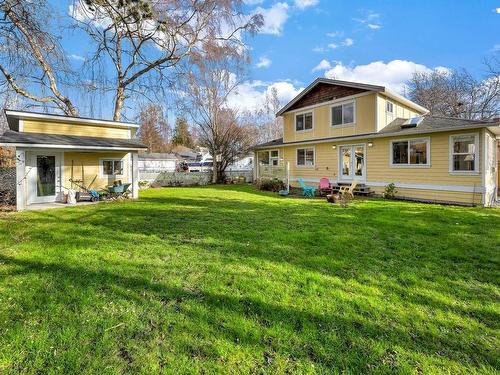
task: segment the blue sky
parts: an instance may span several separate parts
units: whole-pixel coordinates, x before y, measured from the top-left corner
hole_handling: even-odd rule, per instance
[[[484,72],[483,59],[495,53],[500,53],[500,0],[440,1],[354,1],[332,0],[245,0],[247,13],[261,13],[264,17],[264,27],[257,35],[247,39],[253,61],[242,86],[231,99],[232,105],[243,109],[260,107],[265,93],[272,87],[277,88],[281,101],[286,102],[317,77],[321,76],[386,85],[404,94],[404,82],[410,78],[413,72],[434,69],[465,68],[479,78]],[[77,32],[70,32],[64,42],[64,46],[73,64],[78,68],[87,52],[88,40]],[[67,13],[70,1],[51,0],[61,13]]]

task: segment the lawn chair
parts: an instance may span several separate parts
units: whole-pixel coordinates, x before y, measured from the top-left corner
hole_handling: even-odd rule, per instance
[[[325,194],[332,194],[332,188],[329,179],[325,177],[322,177],[320,180],[319,187],[318,192],[319,190],[320,195]]]
[[[341,186],[339,191],[339,195],[344,195],[350,198],[354,198],[354,191],[359,182],[353,180],[350,186]]]
[[[316,188],[305,184],[303,179],[299,177],[297,181],[302,189],[303,195],[305,197],[314,197],[316,190]]]

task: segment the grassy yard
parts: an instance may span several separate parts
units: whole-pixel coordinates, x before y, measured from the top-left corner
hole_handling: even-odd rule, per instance
[[[144,192],[139,202],[121,202],[82,207],[5,215],[0,220],[0,373],[217,373],[448,373],[452,374],[499,373],[500,365],[500,211],[377,200],[359,201],[346,209],[318,200],[284,198],[256,192],[249,186],[156,189]]]

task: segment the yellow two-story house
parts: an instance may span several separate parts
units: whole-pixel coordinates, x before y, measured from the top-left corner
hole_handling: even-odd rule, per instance
[[[409,199],[449,203],[493,205],[497,199],[498,175],[498,140],[500,133],[500,125],[492,121],[478,121],[430,116],[427,109],[382,86],[318,78],[278,112],[276,116],[283,116],[283,138],[255,146],[254,178],[261,178],[264,171],[272,170],[272,166],[287,167],[290,184],[296,187],[298,177],[312,185],[317,184],[323,176],[337,184],[357,182],[371,188],[376,193],[381,194],[387,185],[395,183],[398,197]]]
[[[16,147],[16,202],[18,210],[23,210],[32,206],[63,201],[65,194],[71,189],[76,190],[85,189],[102,190],[116,182],[129,183],[132,197],[138,198],[138,152],[147,148],[138,141],[133,139],[138,128],[136,124],[95,119],[9,110],[4,110],[10,128],[0,138],[0,146]]]

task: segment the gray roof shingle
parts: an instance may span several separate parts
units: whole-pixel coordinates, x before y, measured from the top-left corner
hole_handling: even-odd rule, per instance
[[[107,148],[129,150],[136,150],[147,149],[140,141],[131,139],[121,139],[113,138],[93,137],[66,135],[31,133],[18,132],[10,130],[7,130],[4,134],[0,136],[0,144],[13,145],[17,144],[39,146],[48,145],[46,146],[55,145],[61,147],[68,146],[75,147],[81,147],[87,149],[102,149]]]

